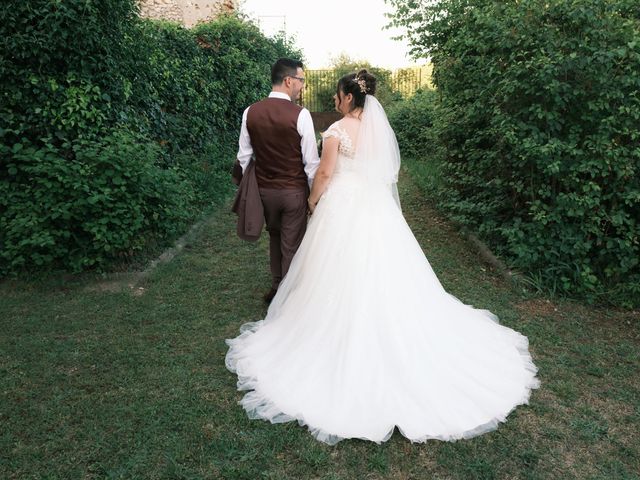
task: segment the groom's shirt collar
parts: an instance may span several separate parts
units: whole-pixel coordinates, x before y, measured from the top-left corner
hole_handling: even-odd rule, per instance
[[[291,101],[291,98],[287,94],[280,92],[276,92],[272,91],[269,95],[269,98],[278,98],[285,99]]]

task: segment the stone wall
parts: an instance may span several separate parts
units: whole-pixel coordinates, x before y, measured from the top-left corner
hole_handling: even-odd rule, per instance
[[[176,21],[187,27],[191,27],[200,22],[211,20],[220,14],[237,10],[239,2],[239,0],[139,0],[140,6],[140,13],[142,17]]]

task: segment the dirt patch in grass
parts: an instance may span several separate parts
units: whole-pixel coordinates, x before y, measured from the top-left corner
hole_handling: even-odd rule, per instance
[[[517,310],[527,315],[539,317],[548,317],[557,315],[558,309],[556,305],[548,299],[538,298],[530,299],[519,302],[514,305]]]

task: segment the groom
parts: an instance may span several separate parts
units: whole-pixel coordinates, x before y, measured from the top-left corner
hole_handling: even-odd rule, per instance
[[[319,163],[313,123],[309,111],[293,103],[299,99],[305,80],[302,62],[282,57],[273,66],[271,72],[272,90],[268,97],[248,107],[243,113],[237,158],[244,173],[253,156],[255,160],[255,173],[263,207],[267,230],[270,237],[270,264],[272,279],[271,289],[264,295],[264,300],[269,304],[275,295],[281,280],[288,271],[291,261],[301,242],[306,230],[307,218],[307,200],[309,189]]]

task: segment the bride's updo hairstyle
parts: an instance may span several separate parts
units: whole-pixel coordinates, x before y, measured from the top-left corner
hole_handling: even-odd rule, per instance
[[[340,78],[337,85],[337,92],[338,98],[341,98],[340,94],[341,90],[345,95],[351,93],[353,96],[353,100],[348,111],[351,111],[356,108],[364,108],[365,100],[367,94],[374,95],[376,90],[376,78],[364,68],[357,73],[356,73],[347,74]]]

